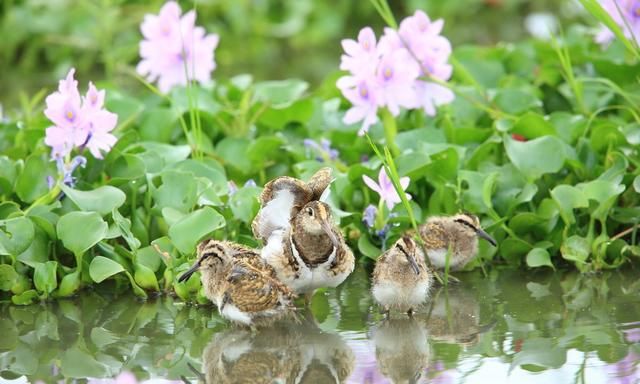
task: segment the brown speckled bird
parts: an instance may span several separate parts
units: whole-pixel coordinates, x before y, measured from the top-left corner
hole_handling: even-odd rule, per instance
[[[290,221],[299,211],[304,206],[308,203],[315,200],[319,200],[331,182],[331,168],[326,167],[317,171],[310,179],[307,183],[293,177],[283,176],[277,178],[271,181],[266,184],[260,197],[261,208],[252,222],[252,230],[255,237],[267,243],[270,237],[274,232],[286,230],[290,225]]]
[[[406,318],[402,319],[389,319],[381,322],[373,331],[373,339],[376,350],[376,357],[381,373],[395,383],[418,383],[425,369],[429,365],[430,351],[427,330],[423,323],[413,318]]]
[[[353,271],[355,263],[354,255],[345,242],[341,232],[332,222],[330,207],[325,203],[318,201],[310,201],[291,219],[289,228],[272,234],[267,244],[261,251],[261,255],[276,271],[278,278],[286,284],[298,294],[305,294],[307,304],[316,289],[322,287],[335,287],[344,281],[349,274]]]
[[[401,238],[388,250],[377,259],[372,278],[372,294],[376,302],[384,308],[384,312],[388,315],[391,308],[406,311],[411,317],[414,309],[422,304],[428,299],[433,280],[432,272],[426,266],[424,254],[414,239],[406,235]]]
[[[224,317],[236,323],[251,326],[258,325],[281,317],[293,308],[292,303],[293,295],[289,288],[277,279],[274,269],[261,259],[257,251],[234,243],[212,240],[205,240],[197,246],[197,262],[179,278],[180,282],[186,280],[198,269],[201,273],[201,279],[206,296],[217,305],[219,313]]]
[[[429,218],[427,222],[419,227],[419,233],[424,243],[427,254],[432,266],[438,269],[445,269],[446,256],[450,246],[452,251],[450,256],[449,267],[452,270],[458,270],[462,268],[478,254],[478,237],[482,238],[488,241],[491,245],[496,246],[497,242],[481,228],[479,220],[475,215],[464,213],[451,216],[441,216]]]

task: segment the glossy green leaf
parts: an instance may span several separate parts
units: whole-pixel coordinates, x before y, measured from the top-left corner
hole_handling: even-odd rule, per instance
[[[506,152],[510,160],[525,176],[529,180],[535,180],[544,174],[557,172],[563,167],[566,158],[564,145],[558,138],[551,136],[546,136],[524,142],[517,141],[507,137],[504,141]]]
[[[160,290],[159,287],[156,276],[152,270],[143,264],[136,264],[134,268],[135,269],[134,278],[137,285],[144,289],[156,292]]]
[[[91,262],[89,269],[89,273],[92,279],[97,283],[99,283],[112,276],[121,272],[123,272],[126,270],[120,264],[110,259],[103,256],[96,256]]]
[[[103,186],[90,191],[83,191],[72,189],[64,185],[61,186],[63,191],[81,210],[98,212],[100,215],[104,216],[109,213],[114,209],[123,205],[126,199],[126,194],[119,189],[111,186]]]
[[[232,211],[235,218],[241,220],[247,224],[250,224],[257,213],[260,206],[258,198],[261,192],[261,188],[255,187],[242,187],[237,192],[230,196],[228,204]]]
[[[0,254],[8,254],[16,257],[27,249],[30,245],[34,238],[35,234],[33,223],[27,217],[16,217],[16,218],[0,221]]]
[[[49,191],[47,180],[47,176],[55,177],[55,167],[52,162],[39,155],[34,154],[27,158],[23,169],[19,174],[16,180],[15,191],[19,198],[26,203],[30,203],[34,201],[39,197],[45,194]]]
[[[526,262],[529,267],[535,267],[548,266],[554,268],[553,264],[551,261],[551,257],[549,253],[546,249],[538,248],[534,248],[526,255]]]
[[[288,80],[274,81],[267,81],[254,84],[254,100],[257,101],[269,104],[271,108],[280,109],[290,106],[295,101],[301,97],[308,87],[308,83],[304,81],[295,79],[286,79]]]
[[[58,264],[56,261],[46,261],[48,262],[37,265],[35,269],[33,278],[35,287],[36,287],[37,291],[41,292],[47,295],[57,288],[58,284],[57,279],[56,272]]]
[[[80,273],[77,271],[71,273],[64,276],[61,281],[57,294],[61,297],[68,297],[76,293],[79,289],[81,284]]]
[[[97,212],[70,212],[60,218],[57,224],[57,229],[58,235],[64,246],[71,251],[77,256],[81,255],[96,244],[106,236],[108,228],[107,224]]]
[[[191,213],[173,225],[169,229],[169,237],[178,250],[184,254],[193,253],[198,242],[204,237],[217,229],[221,228],[225,225],[225,221],[224,217],[211,207],[205,207]]]
[[[0,264],[0,290],[5,291],[9,291],[16,282],[18,278],[18,274],[12,266],[7,264]]]
[[[567,260],[572,261],[579,263],[585,263],[589,256],[591,251],[589,242],[586,238],[575,235],[566,239],[563,243],[560,250],[563,258]]]

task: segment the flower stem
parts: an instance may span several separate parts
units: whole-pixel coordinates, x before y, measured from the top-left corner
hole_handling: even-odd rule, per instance
[[[399,155],[400,151],[398,147],[395,142],[395,140],[397,133],[397,125],[394,117],[385,107],[381,112],[382,121],[385,135],[386,145],[389,149],[394,157]]]
[[[34,207],[42,205],[47,205],[53,202],[57,198],[61,191],[60,184],[62,180],[58,180],[50,191],[44,195],[40,197],[29,206],[25,211],[26,216]]]

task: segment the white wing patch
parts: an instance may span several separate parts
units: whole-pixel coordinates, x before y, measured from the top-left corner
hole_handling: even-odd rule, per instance
[[[258,231],[263,238],[269,238],[274,231],[281,230],[286,230],[290,225],[290,218],[294,203],[294,195],[288,190],[280,190],[275,193],[274,198],[265,204],[265,205],[261,210]]]

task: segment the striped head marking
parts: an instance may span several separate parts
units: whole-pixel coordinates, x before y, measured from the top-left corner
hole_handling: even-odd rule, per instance
[[[339,242],[332,229],[332,222],[331,209],[326,203],[318,201],[312,201],[303,206],[294,219],[293,227],[298,231],[302,231],[314,235],[322,235],[324,231],[336,248],[339,246]]]
[[[197,246],[197,260],[191,268],[178,278],[178,283],[186,280],[198,270],[214,270],[226,264],[229,260],[224,244],[219,241],[210,239],[202,242]]]
[[[497,242],[487,233],[481,228],[479,218],[473,214],[467,213],[461,213],[453,217],[453,221],[458,224],[462,227],[464,231],[470,234],[474,234],[483,239],[488,241],[492,246],[497,246]]]

